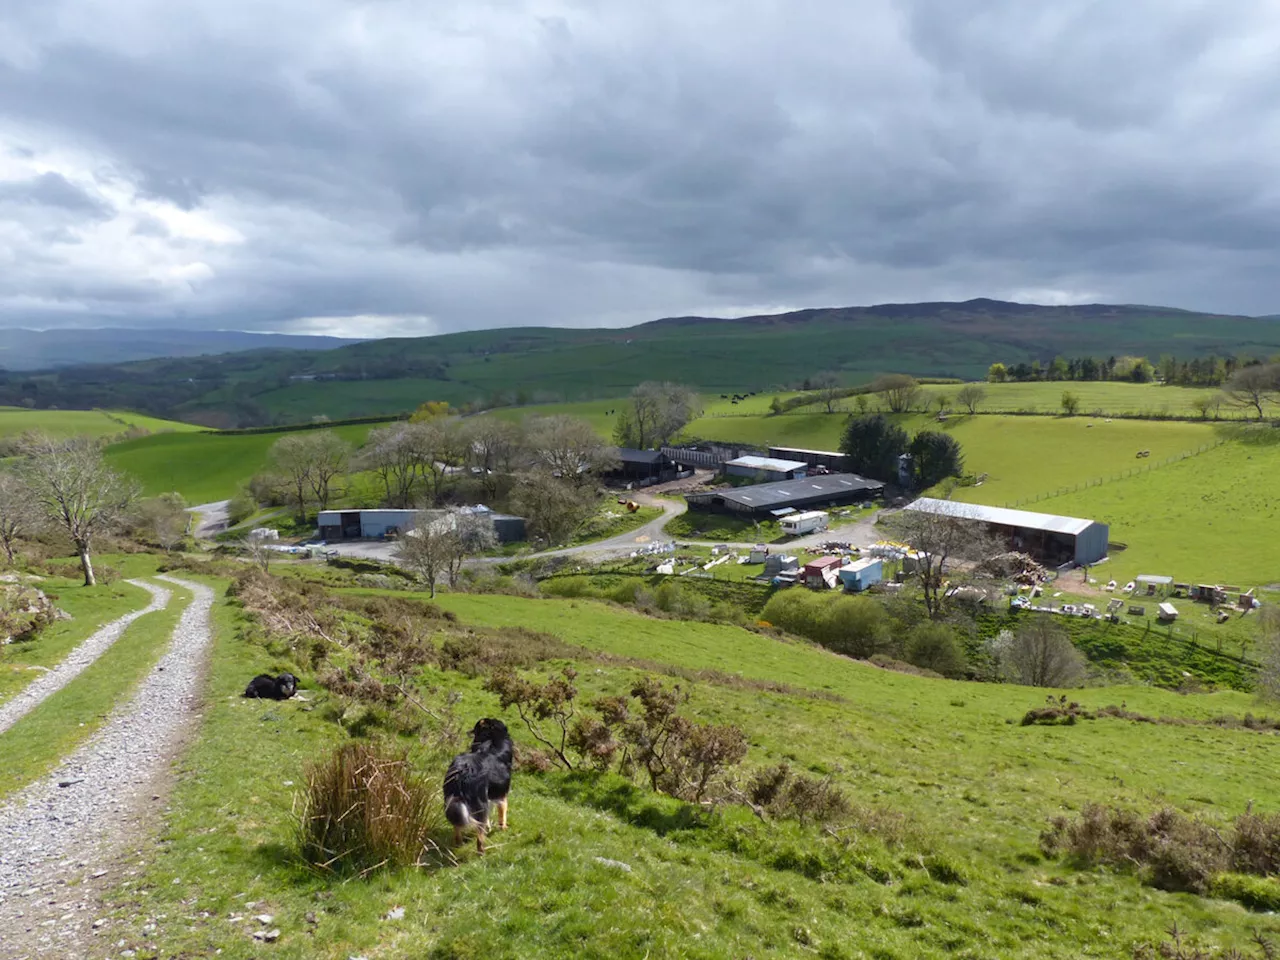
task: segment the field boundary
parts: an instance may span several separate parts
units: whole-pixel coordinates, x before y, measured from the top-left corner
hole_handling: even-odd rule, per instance
[[[1222,446],[1231,441],[1224,438],[1220,438],[1210,443],[1204,444],[1193,450],[1189,450],[1146,465],[1106,477],[1093,478],[1073,485],[1061,487],[1056,490],[1004,503],[1004,508],[1014,508],[1104,485],[1104,484],[1133,478],[1176,463],[1198,456]]]

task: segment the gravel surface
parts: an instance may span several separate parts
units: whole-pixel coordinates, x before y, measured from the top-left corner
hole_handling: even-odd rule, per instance
[[[165,608],[170,598],[170,591],[139,580],[127,580],[128,583],[142,588],[150,593],[152,599],[146,607],[130,613],[104,626],[79,645],[57,666],[28,685],[11,699],[0,706],[0,734],[5,731],[45,699],[62,688],[100,657],[104,652],[122,636],[126,628],[135,620],[144,615]]]
[[[53,951],[54,955],[71,956],[80,934],[71,901],[83,895],[67,882],[97,880],[144,820],[170,774],[170,762],[184,742],[200,697],[202,674],[212,636],[210,615],[215,593],[206,586],[165,576],[161,578],[191,591],[194,598],[182,615],[167,652],[144,680],[133,698],[113,713],[104,727],[49,775],[0,805],[0,946],[25,951],[1,956]],[[57,910],[68,910],[60,919]]]

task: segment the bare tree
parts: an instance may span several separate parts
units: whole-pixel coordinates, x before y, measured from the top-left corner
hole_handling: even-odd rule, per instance
[[[451,470],[460,467],[466,460],[467,442],[462,433],[460,422],[454,419],[437,418],[410,425],[409,440],[419,472],[430,481],[432,502],[438,502],[442,495],[444,484]]]
[[[642,449],[659,446],[670,441],[698,414],[699,396],[693,388],[676,383],[649,381],[640,384],[633,389],[627,404],[620,413],[615,430],[615,439],[618,445]]]
[[[180,494],[175,492],[160,495],[143,501],[138,505],[139,527],[166,551],[171,551],[183,540],[189,528],[191,518],[186,508],[186,503]]]
[[[920,385],[913,377],[903,374],[888,374],[876,378],[871,385],[872,392],[877,393],[892,413],[904,413],[910,411],[918,401],[922,392]]]
[[[492,518],[485,513],[462,511],[451,511],[450,516],[455,541],[453,553],[448,563],[448,574],[450,586],[455,585],[464,562],[469,558],[480,555],[494,548],[498,542]]]
[[[296,508],[298,520],[305,521],[311,492],[312,454],[306,439],[300,434],[289,434],[276,441],[268,452],[268,466],[271,473],[279,477],[289,492],[289,499]]]
[[[412,439],[411,428],[405,424],[398,424],[393,426],[371,430],[361,454],[360,464],[363,468],[375,473],[384,484],[387,505],[395,507],[406,507],[412,500],[414,487],[419,475],[418,460]]]
[[[1000,552],[1000,544],[988,532],[971,505],[946,500],[938,511],[904,510],[885,521],[898,539],[910,546],[916,555],[914,560],[927,611],[934,620],[943,616],[947,598],[958,588],[976,577],[972,564]],[[962,568],[956,561],[969,561]]]
[[[1264,419],[1264,405],[1274,401],[1280,393],[1280,364],[1256,364],[1240,368],[1233,374],[1224,387],[1224,393],[1234,404],[1243,408],[1251,408],[1256,412],[1258,421]]]
[[[992,652],[1003,674],[1012,681],[1039,687],[1071,687],[1080,684],[1085,672],[1085,659],[1071,641],[1067,631],[1046,615],[1033,613],[1014,633],[1003,632],[992,645]]]
[[[513,503],[518,511],[527,521],[532,533],[552,543],[567,541],[589,517],[593,515],[597,507],[595,499],[584,495],[583,490],[574,484],[543,473],[535,472],[521,477],[513,495]]]
[[[825,411],[829,414],[836,412],[840,402],[845,395],[845,391],[840,385],[838,375],[831,371],[824,371],[811,378],[810,382],[816,397],[825,407]]]
[[[67,533],[80,558],[86,586],[93,586],[96,582],[91,559],[91,551],[95,537],[122,521],[138,495],[137,485],[107,465],[98,442],[83,438],[60,440],[37,434],[25,439],[22,448],[24,459],[22,468],[26,482],[42,513]]]
[[[1205,420],[1210,419],[1211,415],[1215,418],[1222,402],[1222,396],[1218,394],[1202,394],[1193,399],[1191,403],[1192,408],[1199,414],[1200,418]]]
[[[420,511],[414,528],[401,538],[398,545],[397,558],[402,565],[428,585],[432,599],[436,596],[437,585],[441,577],[450,574],[458,549],[458,538],[453,525],[448,518],[433,511]]]
[[[466,449],[466,461],[478,477],[487,497],[491,500],[497,496],[499,482],[502,476],[512,474],[523,447],[522,432],[519,424],[491,416],[473,417],[465,422],[462,433]]]
[[[612,451],[596,433],[588,421],[570,416],[559,415],[531,419],[527,425],[531,458],[541,467],[559,479],[579,485],[589,482],[595,474],[617,461]]]
[[[25,534],[32,532],[38,525],[41,518],[39,508],[30,489],[15,470],[0,470],[0,544],[10,565],[15,563],[18,539]]]
[[[239,545],[251,562],[264,573],[268,573],[271,561],[276,558],[276,551],[269,546],[265,538],[251,536],[241,540]]]
[[[352,453],[352,446],[332,430],[311,431],[306,437],[306,446],[311,458],[311,468],[309,472],[309,481],[320,510],[327,508],[331,495],[331,486],[335,478],[346,472]]]
[[[987,391],[982,385],[974,383],[965,385],[958,391],[956,399],[970,414],[974,414],[979,404],[983,402],[987,395]]]

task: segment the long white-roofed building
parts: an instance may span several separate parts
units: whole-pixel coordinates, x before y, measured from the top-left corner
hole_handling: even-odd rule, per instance
[[[908,505],[904,510],[956,517],[962,520],[986,525],[989,530],[1007,540],[1011,549],[1027,553],[1041,561],[1055,566],[1071,561],[1080,564],[1094,564],[1108,555],[1109,525],[1094,520],[929,498],[921,498]]]

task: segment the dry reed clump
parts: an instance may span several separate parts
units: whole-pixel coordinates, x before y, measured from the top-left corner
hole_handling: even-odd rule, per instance
[[[301,852],[307,863],[326,873],[366,875],[384,867],[423,866],[439,849],[432,837],[443,825],[436,789],[411,771],[404,754],[387,751],[371,744],[350,742],[309,768],[299,824]]]

